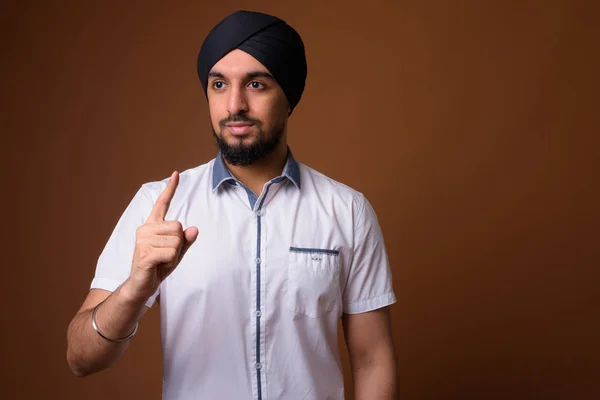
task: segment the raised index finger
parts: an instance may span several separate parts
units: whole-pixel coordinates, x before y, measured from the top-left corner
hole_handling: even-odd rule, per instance
[[[179,179],[179,175],[176,170],[171,176],[168,182],[166,187],[157,199],[149,216],[147,221],[163,221],[166,215],[173,197],[177,188]]]

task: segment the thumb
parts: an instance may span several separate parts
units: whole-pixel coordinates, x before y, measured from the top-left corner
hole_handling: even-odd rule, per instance
[[[189,227],[183,232],[185,240],[180,253],[180,259],[182,258],[187,251],[196,240],[199,233],[198,229],[196,227],[192,226],[190,227]]]

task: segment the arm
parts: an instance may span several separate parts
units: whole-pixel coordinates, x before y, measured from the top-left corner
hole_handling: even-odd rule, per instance
[[[126,211],[126,228],[114,231],[115,241],[112,246],[120,249],[115,257],[110,257],[104,264],[115,263],[120,265],[124,259],[132,256],[130,274],[112,294],[107,290],[92,289],[67,329],[67,360],[74,374],[78,376],[85,376],[111,366],[121,357],[128,347],[127,342],[115,342],[102,337],[93,328],[91,318],[94,307],[99,304],[95,317],[97,327],[107,338],[116,339],[128,336],[147,309],[146,305],[148,301],[158,290],[161,283],[177,266],[188,249],[196,239],[199,230],[195,227],[189,227],[184,231],[179,221],[164,221],[178,182],[178,174],[174,173],[164,190],[156,201],[145,223],[136,228],[131,221],[138,212],[137,207],[133,206]],[[135,229],[135,243],[129,243]]]
[[[356,400],[389,400],[396,399],[398,395],[397,390],[396,363],[389,314],[389,307],[384,307],[373,311],[356,314],[344,314],[342,318],[345,338],[349,353]]]
[[[111,338],[118,338],[127,336],[134,328],[136,323],[145,313],[147,309],[143,301],[137,301],[127,294],[127,282],[113,293],[98,289],[92,289],[79,310],[72,320],[67,330],[67,362],[76,376],[82,377],[112,366],[124,354],[130,341],[118,342],[108,341],[100,336],[92,327],[91,318],[93,308],[102,301],[105,301],[98,309],[96,315],[96,322],[99,330]]]

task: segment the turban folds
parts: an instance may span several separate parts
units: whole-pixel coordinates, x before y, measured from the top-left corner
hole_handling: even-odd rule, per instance
[[[298,103],[304,90],[307,71],[307,67],[303,42],[298,33],[284,21],[276,17],[263,13],[240,10],[231,14],[221,21],[210,31],[199,52],[197,62],[197,71],[206,95],[207,92],[208,74],[214,65],[229,52],[235,49],[239,49],[249,54],[266,67],[273,76],[287,97],[291,111]]]

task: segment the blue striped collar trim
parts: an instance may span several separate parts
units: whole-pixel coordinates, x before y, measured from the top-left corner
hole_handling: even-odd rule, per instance
[[[235,183],[235,179],[227,168],[223,160],[221,151],[219,151],[213,165],[212,172],[212,180],[213,192],[220,186],[225,182]]]
[[[236,180],[226,166],[223,160],[221,151],[219,151],[213,164],[212,173],[212,180],[213,192],[225,182],[235,183]],[[288,153],[287,160],[280,178],[284,177],[288,179],[299,189],[301,187],[300,170],[299,164],[294,158],[291,151],[288,146]]]

